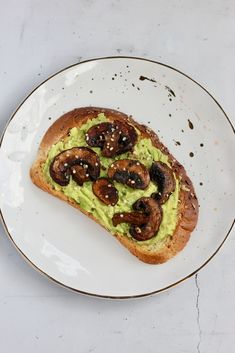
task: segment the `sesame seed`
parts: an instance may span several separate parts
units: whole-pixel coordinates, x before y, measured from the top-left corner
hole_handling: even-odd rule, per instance
[[[120,214],[120,217],[123,218],[125,216],[122,214]]]
[[[85,174],[87,178],[88,176],[89,178],[89,174]]]
[[[87,169],[89,167],[87,166],[89,165],[85,164],[83,166],[84,169]]]
[[[111,187],[113,186],[110,184],[108,184],[109,189]]]
[[[114,148],[112,147],[110,147],[111,152]]]
[[[78,159],[79,158],[78,155],[75,155],[75,158]],[[67,156],[69,156],[68,154]]]
[[[74,174],[76,174],[76,170],[73,169],[72,172]]]
[[[98,163],[96,161],[95,166],[98,166]]]
[[[122,133],[120,130],[119,132],[120,136]]]
[[[68,153],[66,153],[66,157],[69,157],[71,155]]]
[[[133,180],[131,180],[131,184],[135,184],[135,181]]]
[[[105,198],[109,198],[109,195],[105,195]]]
[[[124,141],[128,138],[124,136],[122,139]]]
[[[140,165],[139,161],[138,163],[137,161],[136,165]]]
[[[111,138],[111,141],[114,141],[114,138]]]
[[[137,233],[141,233],[141,229],[138,227],[136,227],[136,231]]]
[[[68,165],[68,163],[64,163],[64,167],[67,167]]]

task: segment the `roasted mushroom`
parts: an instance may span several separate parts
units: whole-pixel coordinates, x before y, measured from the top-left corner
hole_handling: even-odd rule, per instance
[[[106,157],[112,157],[123,153],[128,151],[132,149],[137,140],[137,134],[134,127],[126,123],[116,120],[112,122],[106,122],[95,125],[88,130],[86,134],[86,141],[89,146],[102,148],[102,155]]]
[[[157,162],[153,162],[153,163],[150,169],[150,175],[151,181],[155,183],[158,187],[158,192],[152,194],[151,196],[155,199],[161,204],[165,203],[169,198],[172,193],[174,192],[176,184],[175,185],[175,180],[173,172],[165,163],[159,161]]]
[[[85,138],[88,145],[92,147],[100,147],[102,148],[105,142],[105,136],[113,130],[114,132],[113,124],[108,122],[104,122],[93,126],[88,130],[85,136],[87,136]]]
[[[109,158],[114,156],[118,154],[119,146],[119,139],[120,135],[119,130],[116,130],[111,133],[112,134],[107,134],[105,138],[105,140],[102,151],[102,155]]]
[[[114,226],[115,226],[121,223],[131,223],[130,229],[130,233],[132,237],[139,241],[142,241],[150,239],[158,232],[162,219],[162,211],[161,207],[158,202],[151,198],[147,197],[143,197],[138,200],[134,203],[132,207],[135,212],[125,213],[115,213],[112,219]]]
[[[137,212],[124,212],[120,213],[115,213],[112,219],[113,225],[116,226],[121,223],[128,223],[140,226],[145,224],[148,222],[149,218],[149,216],[143,213]]]
[[[118,194],[117,190],[114,186],[112,182],[111,182],[106,178],[100,178],[93,182],[92,187],[93,193],[105,204],[114,206],[118,201]]]
[[[129,186],[132,188],[139,189],[144,189],[149,185],[150,179],[149,173],[146,167],[141,163],[136,160],[122,159],[124,160],[118,160],[116,161],[112,164],[111,165],[108,170],[108,177],[111,179],[116,180],[116,181]]]
[[[85,147],[76,147],[69,149],[62,152],[55,157],[50,166],[49,170],[51,178],[57,183],[62,186],[68,185],[70,180],[70,175],[79,185],[83,185],[84,182],[90,180],[95,180],[99,177],[100,171],[100,161],[98,155],[93,151],[89,148]]]
[[[114,121],[115,126],[117,130],[118,130],[120,135],[118,141],[118,145],[119,147],[117,151],[117,154],[121,154],[131,150],[135,144],[137,140],[137,134],[135,128],[129,124],[122,122],[118,121]]]

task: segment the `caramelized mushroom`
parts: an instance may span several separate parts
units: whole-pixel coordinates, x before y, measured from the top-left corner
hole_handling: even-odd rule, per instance
[[[121,213],[115,213],[112,219],[113,225],[116,226],[121,223],[128,223],[141,226],[147,223],[149,219],[149,216],[143,213],[137,212],[123,212]]]
[[[117,130],[118,130],[120,135],[118,141],[119,148],[116,154],[121,154],[131,150],[135,144],[137,140],[137,134],[135,128],[129,124],[122,122],[118,121],[114,121],[115,126]]]
[[[75,147],[64,151],[57,155],[51,163],[49,171],[52,179],[57,183],[62,186],[68,185],[70,180],[70,175],[79,185],[83,185],[84,182],[90,180],[95,180],[99,177],[100,171],[100,161],[98,156],[95,152],[90,149],[86,147]]]
[[[117,190],[114,186],[112,182],[111,182],[106,178],[100,178],[93,182],[92,186],[93,192],[104,204],[114,206],[118,201],[118,194]]]
[[[120,160],[116,161],[112,164],[111,165],[108,170],[108,177],[121,183],[130,186],[131,188],[140,189],[144,189],[149,185],[150,179],[149,173],[146,167],[141,163],[136,160],[122,159],[124,160]]]
[[[128,151],[132,149],[137,140],[137,134],[134,127],[126,123],[116,120],[111,123],[109,122],[102,123],[95,125],[88,130],[86,134],[86,140],[87,144],[93,147],[98,147],[102,148],[102,155],[106,157],[112,157],[123,153]]]
[[[165,163],[159,161],[153,163],[150,169],[150,175],[151,181],[153,181],[158,187],[158,192],[151,195],[154,199],[158,200],[159,203],[162,204],[166,202],[169,198],[172,192],[174,192],[175,188],[175,180],[173,172]]]
[[[86,141],[89,146],[94,147],[100,147],[102,148],[105,142],[105,136],[110,132],[114,131],[113,126],[113,124],[108,122],[104,122],[93,126],[90,128],[89,129],[86,134]]]
[[[162,211],[161,207],[158,202],[151,198],[147,197],[143,197],[138,200],[133,204],[133,208],[135,212],[125,213],[115,213],[112,219],[114,226],[120,223],[131,223],[130,229],[130,233],[132,237],[139,241],[142,241],[150,239],[158,232],[162,219]]]
[[[102,155],[105,157],[112,157],[118,154],[119,144],[118,142],[119,140],[120,135],[118,130],[116,130],[111,133],[112,134],[107,134],[105,138],[105,140],[102,151]]]

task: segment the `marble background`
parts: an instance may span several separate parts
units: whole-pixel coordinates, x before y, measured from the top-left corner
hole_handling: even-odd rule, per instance
[[[33,88],[50,75],[68,65],[87,59],[100,56],[123,55],[139,56],[163,62],[177,68],[191,76],[207,88],[222,105],[230,118],[234,122],[235,101],[233,95],[235,88],[235,2],[231,0],[145,0],[67,0],[7,0],[0,0],[0,131],[18,104]],[[235,233],[234,229],[219,253],[199,274],[171,290],[152,297],[126,301],[110,301],[86,297],[66,290],[50,282],[27,264],[16,251],[0,225],[0,353],[35,353],[68,352],[73,353],[88,352],[103,353],[107,352],[164,353],[172,352],[205,353],[233,352],[235,344],[235,274]]]

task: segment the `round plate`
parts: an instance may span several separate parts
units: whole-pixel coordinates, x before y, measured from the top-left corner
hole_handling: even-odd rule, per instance
[[[209,261],[222,245],[232,226],[234,211],[232,193],[234,186],[235,164],[231,162],[231,154],[234,149],[234,136],[232,126],[223,110],[211,95],[196,82],[177,70],[162,64],[142,59],[126,57],[112,57],[87,61],[67,68],[51,77],[34,90],[19,107],[8,124],[1,142],[0,157],[1,170],[0,174],[1,214],[7,233],[18,249],[36,268],[58,283],[82,293],[104,297],[121,298],[142,296],[158,292],[174,285],[193,274]],[[184,165],[188,174],[193,181],[200,205],[200,209],[198,225],[185,249],[167,263],[160,265],[149,265],[142,262],[132,255],[112,236],[102,228],[72,207],[44,192],[33,185],[29,176],[29,169],[36,155],[39,143],[49,126],[62,114],[74,108],[89,105],[117,109],[134,117],[137,121],[148,125],[157,132],[163,142],[177,159]]]

